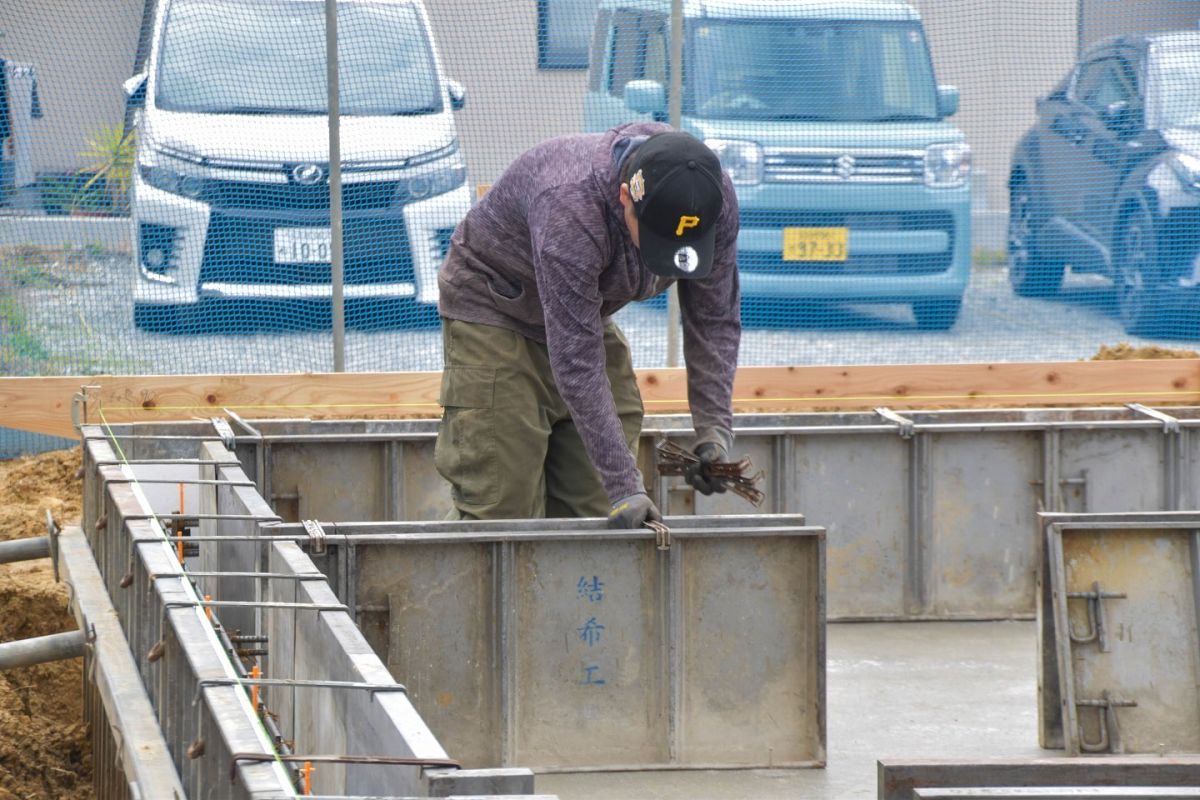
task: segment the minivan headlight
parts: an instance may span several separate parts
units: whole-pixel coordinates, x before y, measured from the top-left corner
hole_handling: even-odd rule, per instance
[[[456,161],[431,171],[398,180],[395,195],[395,204],[400,205],[421,200],[451,191],[464,184],[466,180],[466,167],[462,161]]]
[[[935,188],[956,188],[965,185],[971,170],[971,149],[966,143],[933,144],[926,149],[925,160],[925,182],[927,186]]]
[[[757,184],[763,181],[763,150],[757,142],[746,140],[724,139],[706,139],[705,143],[718,157],[724,170],[735,184]]]
[[[139,168],[142,179],[145,183],[167,192],[192,198],[198,198],[203,194],[205,186],[205,179],[192,176],[183,175],[166,167],[139,164]]]

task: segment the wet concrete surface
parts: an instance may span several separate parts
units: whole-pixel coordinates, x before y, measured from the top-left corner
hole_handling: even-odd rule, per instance
[[[537,776],[537,790],[568,800],[724,800],[736,798],[838,800],[876,797],[876,761],[889,758],[1043,757],[1062,753],[1043,750],[1037,744],[1037,688],[1036,627],[1032,621],[1008,622],[841,623],[827,625],[827,768],[812,770],[657,771],[653,772],[551,774]]]

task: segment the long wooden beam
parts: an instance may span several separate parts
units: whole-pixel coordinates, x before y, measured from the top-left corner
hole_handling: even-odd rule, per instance
[[[988,408],[1038,406],[1118,405],[1135,402],[1151,405],[1200,404],[1200,359],[936,365],[749,367],[739,369],[735,386],[735,409],[740,412],[863,410],[885,405],[897,409],[930,408]],[[21,377],[0,378],[0,426],[73,438],[72,401],[79,394],[78,412],[88,423],[216,417],[226,408],[246,418],[394,418],[438,416],[439,372],[384,373]],[[637,373],[647,413],[687,412],[685,371],[678,369],[646,369]]]

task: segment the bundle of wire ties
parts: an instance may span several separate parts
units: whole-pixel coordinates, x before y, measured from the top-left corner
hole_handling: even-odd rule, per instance
[[[745,457],[735,462],[712,462],[702,463],[696,455],[667,439],[656,447],[658,459],[658,472],[664,476],[685,475],[689,468],[695,465],[700,465],[701,474],[710,479],[716,479],[727,489],[742,497],[757,507],[761,505],[765,497],[764,492],[756,487],[764,477],[762,470],[754,472],[754,466],[749,458]]]

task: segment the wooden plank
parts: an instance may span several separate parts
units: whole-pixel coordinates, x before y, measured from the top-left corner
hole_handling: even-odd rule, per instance
[[[1153,405],[1200,404],[1200,359],[995,364],[748,367],[739,369],[733,393],[737,412],[845,411],[887,406],[898,409],[929,408],[988,408],[1038,406],[1120,405],[1131,401]],[[385,373],[22,377],[0,378],[0,426],[73,438],[71,414],[72,397],[88,384],[88,422],[181,419],[219,415],[225,407],[247,418],[405,418],[438,416],[440,373],[432,372]],[[651,369],[637,372],[647,413],[687,412],[685,370]]]
[[[879,760],[878,765],[878,800],[916,800],[915,788],[1017,787],[1024,786],[1039,787],[1071,786],[1078,787],[1120,786],[1183,787],[1200,785],[1200,756],[1155,757],[1135,756],[1109,756],[1080,758],[945,760]]]

